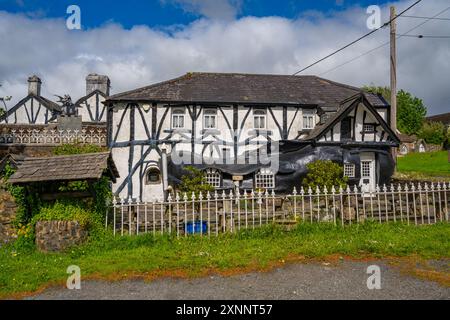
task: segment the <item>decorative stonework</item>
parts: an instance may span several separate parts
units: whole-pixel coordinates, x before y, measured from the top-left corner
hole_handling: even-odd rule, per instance
[[[53,252],[62,251],[74,245],[78,245],[84,242],[87,237],[87,231],[80,225],[78,221],[38,221],[35,229],[36,237],[36,245],[39,250],[45,252]]]
[[[45,129],[41,130],[35,129],[26,129],[28,130],[20,129],[19,130],[13,129],[6,131],[0,132],[0,144],[33,144],[48,145],[71,144],[75,143],[86,144],[106,145],[106,129],[92,129],[88,130],[84,129],[80,130],[55,130],[57,129],[49,130]]]

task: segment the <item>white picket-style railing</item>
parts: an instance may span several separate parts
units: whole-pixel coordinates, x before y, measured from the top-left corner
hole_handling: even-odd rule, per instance
[[[181,194],[169,195],[166,200],[156,199],[150,202],[138,202],[131,199],[114,199],[110,210],[106,216],[106,226],[112,228],[115,235],[130,235],[144,233],[162,234],[169,233],[179,236],[197,233],[201,235],[217,235],[224,232],[233,232],[243,229],[251,229],[269,223],[275,223],[289,226],[305,222],[328,222],[343,226],[349,224],[372,220],[382,223],[392,221],[400,221],[410,224],[432,224],[449,220],[450,183],[424,183],[383,186],[367,192],[358,187],[336,188],[325,188],[293,190],[289,195],[276,195],[274,191],[254,191],[239,193],[223,191],[196,195]]]
[[[106,129],[86,129],[78,130],[34,129],[11,129],[5,132],[0,132],[0,144],[32,144],[30,145],[39,144],[53,145],[78,143],[81,144],[94,144],[103,146],[106,145]]]

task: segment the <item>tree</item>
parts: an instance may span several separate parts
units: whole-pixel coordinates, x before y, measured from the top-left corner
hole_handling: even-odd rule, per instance
[[[432,144],[441,145],[446,141],[446,129],[443,123],[439,122],[425,122],[420,130],[418,134],[419,137],[423,139],[428,143]]]
[[[182,193],[186,192],[190,201],[192,197],[192,193],[194,193],[197,200],[201,191],[204,197],[205,197],[208,192],[214,191],[214,187],[206,183],[206,177],[202,171],[191,166],[188,166],[184,168],[188,173],[182,176],[182,179],[179,188],[180,192]]]
[[[409,135],[418,133],[422,126],[427,110],[423,103],[421,99],[414,97],[409,93],[402,90],[397,93],[398,108],[397,113],[397,126],[400,131]]]
[[[303,179],[302,183],[304,187],[311,187],[312,190],[315,191],[317,186],[322,189],[325,185],[330,191],[333,186],[338,188],[339,186],[344,187],[347,185],[348,178],[343,176],[343,168],[337,163],[333,162],[329,160],[317,160],[306,165],[308,170],[307,176]]]
[[[397,94],[397,127],[400,132],[410,135],[418,133],[421,128],[427,112],[427,109],[421,99],[413,96],[408,92],[401,90]],[[391,95],[390,88],[386,87],[366,86],[363,89],[369,92],[382,95],[385,100],[389,102]]]

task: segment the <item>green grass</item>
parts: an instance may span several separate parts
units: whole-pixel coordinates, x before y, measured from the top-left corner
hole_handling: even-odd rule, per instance
[[[440,152],[420,153],[411,153],[403,157],[398,157],[398,164],[397,168],[399,173],[420,173],[432,176],[450,177],[450,164],[448,161],[448,151],[438,151]]]
[[[312,258],[319,258],[334,254],[357,256],[373,255],[379,257],[417,255],[424,258],[445,258],[450,256],[450,224],[446,223],[429,226],[409,226],[401,223],[383,224],[368,222],[364,224],[348,226],[343,228],[328,224],[303,224],[290,231],[284,231],[278,227],[268,226],[252,231],[247,231],[232,235],[223,235],[209,239],[196,236],[177,239],[176,237],[143,235],[131,237],[114,237],[108,233],[84,245],[59,254],[44,254],[33,250],[15,251],[11,244],[0,249],[0,297],[23,292],[34,291],[43,285],[56,282],[63,283],[67,277],[66,270],[69,265],[78,265],[81,269],[82,276],[111,277],[115,275],[146,274],[182,270],[188,275],[198,275],[208,270],[224,271],[235,268],[262,268],[287,257],[300,255]]]

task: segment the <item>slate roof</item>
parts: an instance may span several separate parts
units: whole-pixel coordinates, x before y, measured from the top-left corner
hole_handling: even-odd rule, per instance
[[[409,135],[401,133],[398,132],[397,135],[400,140],[400,142],[407,143],[413,143],[417,141],[417,136],[413,135]]]
[[[433,115],[435,116],[430,116],[426,118],[427,121],[440,122],[441,122],[446,125],[450,125],[450,113],[442,113],[444,114]]]
[[[376,111],[373,106],[370,102],[366,93],[359,93],[341,102],[339,109],[323,124],[317,126],[312,130],[309,133],[305,140],[316,140],[322,136],[326,131],[344,116],[358,104],[363,103],[368,109],[372,111],[373,115],[377,119],[384,129],[391,137],[396,143],[400,142],[398,137]]]
[[[19,183],[54,181],[72,181],[90,179],[100,179],[106,170],[114,181],[120,176],[109,152],[103,152],[101,153],[96,153],[73,155],[57,156],[41,158],[26,158],[20,163],[16,172],[10,177],[9,182],[14,184]]]
[[[128,101],[144,101],[177,103],[223,103],[254,104],[297,105],[339,106],[340,102],[349,97],[361,92],[361,89],[310,75],[302,76],[255,74],[225,73],[195,73],[186,74],[177,78],[130,91],[110,96],[107,102]],[[389,104],[380,96],[368,93],[367,96],[372,105],[376,107],[385,107]]]

